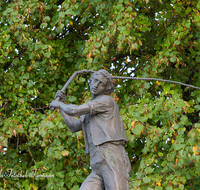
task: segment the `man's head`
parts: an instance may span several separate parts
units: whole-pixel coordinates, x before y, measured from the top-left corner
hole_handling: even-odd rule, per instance
[[[98,71],[97,71],[94,73],[92,75],[89,82],[90,88],[91,93],[96,96],[99,95],[103,94],[106,95],[110,95],[114,90],[113,80],[111,74],[110,76],[109,72],[103,69],[102,69]]]

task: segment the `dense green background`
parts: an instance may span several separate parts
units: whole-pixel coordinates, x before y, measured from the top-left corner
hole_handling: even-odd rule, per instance
[[[73,134],[66,128],[58,110],[52,112],[47,108],[57,90],[61,88],[72,74],[77,70],[87,69],[96,70],[104,68],[114,75],[121,76],[150,77],[168,79],[194,85],[200,87],[200,0],[195,0],[117,0],[1,0],[0,7],[0,100],[0,173],[0,189],[64,189],[77,190],[90,172],[88,155],[85,154],[83,136],[81,132]],[[114,80],[116,88],[112,96],[118,103],[125,127],[128,140],[126,147],[132,166],[130,181],[130,189],[157,190],[187,189],[192,190],[200,189],[200,141],[200,91],[194,89],[168,83],[158,82]],[[71,84],[67,92],[66,103],[82,104],[92,99],[86,82],[90,76],[86,74],[77,77]],[[38,175],[55,175],[50,178],[42,178]],[[20,174],[28,177],[15,177]],[[36,177],[32,169],[36,169]]]

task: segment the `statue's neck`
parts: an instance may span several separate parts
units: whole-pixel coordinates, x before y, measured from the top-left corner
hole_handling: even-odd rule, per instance
[[[93,100],[104,95],[105,94],[97,95],[96,96],[92,94],[92,98]]]

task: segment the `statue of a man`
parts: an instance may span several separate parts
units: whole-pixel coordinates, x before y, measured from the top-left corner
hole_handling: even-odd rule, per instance
[[[106,70],[102,69],[92,74],[89,84],[93,99],[85,104],[81,105],[68,105],[60,101],[55,100],[51,102],[50,106],[59,109],[67,126],[73,133],[82,130],[84,135],[86,152],[90,155],[90,163],[92,170],[91,174],[87,178],[81,186],[80,190],[129,190],[128,182],[131,168],[129,159],[125,150],[124,145],[126,144],[127,140],[123,123],[119,112],[119,108],[113,98],[109,96],[113,91],[114,89],[112,77]],[[55,96],[64,100],[64,96],[59,90]],[[77,120],[74,116],[82,116]]]

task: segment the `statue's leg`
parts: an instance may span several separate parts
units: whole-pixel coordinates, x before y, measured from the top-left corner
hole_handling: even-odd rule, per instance
[[[81,186],[79,190],[104,190],[103,183],[103,182],[102,178],[93,171],[91,171],[93,172],[89,175]]]
[[[129,186],[128,182],[131,168],[129,160],[123,145],[116,145],[109,143],[107,143],[102,145],[101,144],[100,149],[102,154],[105,158],[105,160],[104,164],[99,167],[99,172],[102,176],[105,188],[105,190],[128,190]]]
[[[90,150],[90,163],[92,170],[92,172],[87,178],[82,185],[80,189],[81,190],[104,190],[104,186],[102,177],[101,176],[98,171],[98,166],[101,166],[104,162],[104,158],[102,158],[100,152],[99,153],[99,148],[98,146],[94,146],[92,150]]]

